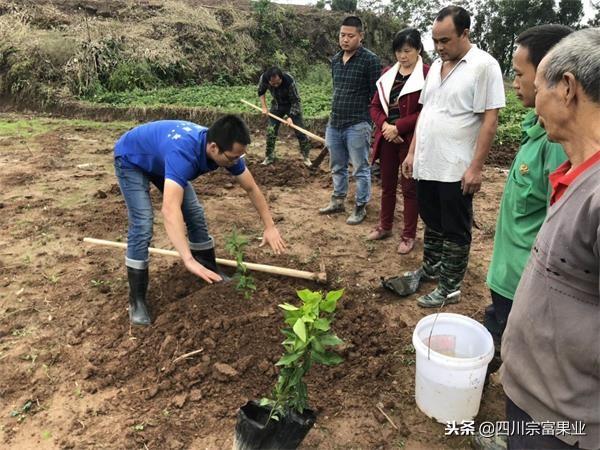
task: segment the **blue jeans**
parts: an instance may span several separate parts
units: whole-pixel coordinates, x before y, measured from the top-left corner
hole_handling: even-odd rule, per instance
[[[355,201],[357,205],[364,205],[370,200],[371,192],[371,178],[369,160],[369,153],[372,130],[371,125],[367,122],[362,122],[343,128],[335,128],[328,125],[326,129],[326,143],[330,153],[330,166],[333,182],[333,197],[346,197],[348,189],[348,165],[351,161],[353,168],[353,175],[356,181],[356,190]]]
[[[150,194],[150,181],[163,193],[164,185],[164,178],[151,175],[137,168],[123,167],[121,158],[116,157],[114,163],[116,176],[128,210],[128,236],[126,260],[126,266],[138,269],[144,269],[148,267],[149,257],[148,248],[153,235],[153,209]],[[212,237],[208,233],[203,209],[192,186],[189,182],[184,190],[184,195],[182,205],[182,211],[188,234],[191,250],[204,250],[213,248],[214,244]]]

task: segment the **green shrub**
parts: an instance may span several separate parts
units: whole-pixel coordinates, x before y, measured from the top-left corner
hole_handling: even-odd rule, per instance
[[[117,92],[130,91],[136,88],[144,90],[149,90],[154,89],[160,86],[161,82],[157,76],[152,71],[150,65],[146,62],[122,62],[117,66],[108,79],[107,87],[111,91]]]
[[[521,123],[528,110],[522,104],[516,96],[512,89],[507,89],[506,94],[506,107],[500,111],[498,128],[495,141],[496,145],[519,146],[521,139]]]

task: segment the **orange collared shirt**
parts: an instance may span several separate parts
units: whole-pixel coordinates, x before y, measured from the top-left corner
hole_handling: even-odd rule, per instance
[[[600,150],[571,171],[571,162],[568,160],[559,166],[554,172],[549,175],[549,179],[553,189],[551,196],[550,203],[552,205],[560,199],[567,189],[575,180],[581,174],[598,162],[600,162]]]

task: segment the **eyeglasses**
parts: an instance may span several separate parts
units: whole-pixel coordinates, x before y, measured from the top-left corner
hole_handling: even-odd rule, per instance
[[[233,157],[227,154],[227,152],[223,152],[222,154],[224,155],[227,160],[233,163],[235,163],[245,156],[245,153],[239,156]]]

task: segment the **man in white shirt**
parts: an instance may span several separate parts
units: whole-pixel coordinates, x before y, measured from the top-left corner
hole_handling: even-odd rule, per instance
[[[417,299],[418,304],[423,307],[437,307],[443,304],[459,302],[458,292],[467,268],[471,239],[473,194],[480,190],[483,166],[496,132],[499,109],[505,106],[504,88],[501,70],[497,61],[469,41],[470,15],[463,7],[447,6],[439,12],[434,23],[432,33],[436,50],[440,56],[432,65],[420,97],[423,107],[408,154],[402,165],[403,176],[416,178],[419,212],[425,224],[423,265],[418,270],[406,273],[401,277],[406,283],[406,295],[416,292],[421,281],[438,281],[438,287],[432,292]]]

